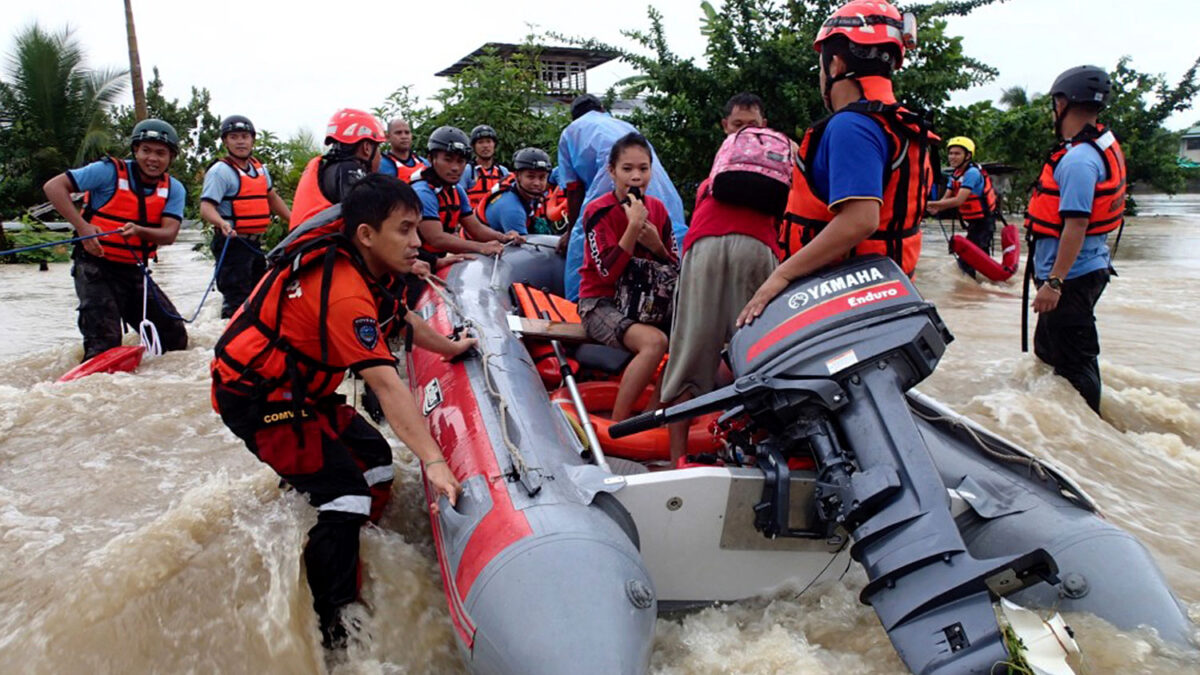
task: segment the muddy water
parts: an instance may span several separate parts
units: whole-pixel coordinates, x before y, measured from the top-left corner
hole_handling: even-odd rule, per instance
[[[216,299],[210,299],[191,331],[191,349],[145,362],[136,375],[99,375],[61,386],[52,382],[82,354],[74,324],[74,298],[66,265],[41,274],[30,267],[0,266],[0,570],[0,672],[317,673],[325,669],[298,552],[316,515],[299,497],[277,491],[276,482],[221,425],[208,406],[206,365],[221,327]],[[919,286],[938,306],[957,339],[923,390],[1060,465],[1099,501],[1109,517],[1149,545],[1195,621],[1200,619],[1200,361],[1194,357],[1199,340],[1200,200],[1142,198],[1145,213],[1123,236],[1116,278],[1100,303],[1105,421],[1097,420],[1070,388],[1019,348],[1020,283],[979,285],[960,276],[932,228],[919,274]],[[659,673],[895,673],[903,670],[873,612],[856,601],[865,578],[853,568],[841,580],[816,587],[659,621],[653,667]],[[347,673],[450,672],[460,671],[412,458],[399,450],[395,500],[381,526],[364,531],[366,645],[334,670]],[[1071,617],[1081,637],[1089,672],[1200,672],[1200,662],[1161,645],[1150,635],[1117,631],[1087,617]],[[180,244],[165,250],[156,276],[181,310],[190,316],[211,273],[211,263]]]

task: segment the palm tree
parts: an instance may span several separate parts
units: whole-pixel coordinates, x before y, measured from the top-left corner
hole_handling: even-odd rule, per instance
[[[1029,105],[1030,97],[1026,89],[1020,86],[1013,86],[1003,90],[999,99],[999,103],[1010,109],[1021,108]]]
[[[36,188],[52,175],[102,154],[113,144],[108,125],[107,109],[117,101],[125,86],[125,72],[117,69],[90,69],[86,66],[83,47],[68,28],[52,34],[34,23],[17,35],[0,88],[0,134],[6,151],[0,173],[30,182],[22,200],[27,204],[40,202]]]
[[[138,51],[131,0],[124,0],[128,47],[130,62],[130,74],[134,100],[135,117],[138,122],[148,117],[147,107]]]

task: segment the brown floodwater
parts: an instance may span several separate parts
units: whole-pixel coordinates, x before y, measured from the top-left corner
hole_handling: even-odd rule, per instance
[[[190,332],[192,348],[145,362],[136,374],[101,375],[62,385],[53,382],[81,357],[68,265],[53,265],[48,273],[31,266],[0,266],[0,570],[0,673],[319,673],[325,665],[298,553],[316,514],[298,495],[278,491],[277,481],[221,424],[209,407],[207,364],[220,329],[218,298],[210,298]],[[1137,535],[1150,548],[1195,622],[1200,614],[1200,293],[1200,197],[1141,197],[1142,215],[1131,222],[1121,242],[1114,279],[1098,305],[1104,388],[1103,421],[1092,414],[1066,382],[1020,349],[1020,283],[977,284],[958,273],[935,224],[928,231],[917,286],[935,303],[957,339],[922,390],[1059,465],[1098,501],[1108,518]],[[893,673],[904,672],[872,610],[856,600],[866,578],[852,567],[841,581],[659,620],[652,669],[659,673]],[[395,498],[381,526],[363,531],[366,643],[338,673],[439,673],[460,671],[419,484],[419,472],[409,453],[398,451]],[[1070,617],[1084,649],[1087,673],[1200,673],[1200,662],[1143,633],[1118,631],[1091,617]],[[211,274],[211,261],[190,250],[190,243],[165,248],[155,275],[181,310],[191,315]]]

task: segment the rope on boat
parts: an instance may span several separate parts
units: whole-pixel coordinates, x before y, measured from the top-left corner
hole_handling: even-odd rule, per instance
[[[501,438],[516,471],[525,476],[533,476],[532,472],[520,449],[509,437],[509,423],[512,418],[507,399],[495,384],[492,376],[490,360],[494,355],[487,347],[485,336],[482,326],[467,317],[460,307],[448,295],[449,289],[443,290],[440,285],[445,283],[439,278],[431,274],[426,280],[429,286],[447,306],[451,308],[462,319],[465,326],[474,329],[477,335],[485,386],[488,393],[496,402],[500,418],[500,426]],[[526,488],[531,497],[539,491],[541,486],[531,487],[527,485]]]
[[[163,353],[159,336],[155,324],[149,320],[147,315],[150,280],[148,275],[143,281],[143,308],[142,319],[138,327],[139,335],[142,345],[146,353],[153,357],[159,356]]]
[[[1016,464],[1028,465],[1031,474],[1035,474],[1044,481],[1052,477],[1044,465],[1037,457],[1012,454],[999,451],[990,445],[968,424],[961,419],[940,415],[927,415],[915,409],[911,408],[912,413],[929,422],[945,422],[956,428],[964,430],[987,455],[999,461]]]

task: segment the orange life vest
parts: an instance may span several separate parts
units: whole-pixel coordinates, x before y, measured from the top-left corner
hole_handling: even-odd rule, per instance
[[[289,228],[293,230],[314,215],[333,205],[320,190],[319,181],[319,169],[322,156],[318,155],[307,163],[296,188],[291,209],[291,218]]]
[[[812,187],[811,167],[825,129],[833,115],[854,112],[866,114],[879,124],[888,140],[889,154],[886,167],[879,225],[875,233],[854,247],[846,258],[875,254],[884,255],[894,260],[910,276],[914,273],[921,247],[920,226],[933,177],[928,145],[936,136],[929,132],[921,117],[897,104],[892,94],[890,81],[880,77],[864,77],[858,79],[868,100],[851,104],[818,122],[806,132],[797,154],[793,174],[793,186],[789,197],[780,244],[787,257],[794,254],[813,239],[835,217],[828,205],[817,196]]]
[[[554,223],[565,222],[567,214],[567,201],[565,192],[561,186],[553,186],[550,190],[546,202],[546,213],[548,220]]]
[[[476,211],[476,215],[482,223],[491,226],[486,217],[487,208],[504,194],[508,192],[517,192],[516,173],[510,173],[483,199]],[[525,206],[526,214],[525,228],[528,233],[534,234],[535,225],[539,219],[547,220],[545,195],[542,199],[536,201],[530,210],[527,200],[517,191],[521,204]],[[547,234],[551,232],[541,232]]]
[[[403,182],[410,183],[412,179],[412,175],[421,170],[425,165],[415,153],[410,152],[409,158],[407,162],[394,155],[390,150],[382,154],[391,160],[396,168],[396,177]]]
[[[170,190],[170,177],[165,171],[148,196],[139,187],[135,186],[127,162],[110,156],[116,170],[116,189],[107,203],[97,209],[92,207],[89,199],[83,211],[83,218],[104,232],[118,231],[128,222],[149,228],[162,228],[162,215]],[[98,239],[107,261],[128,264],[143,264],[151,259],[156,259],[157,245],[137,237],[106,236]]]
[[[965,201],[958,207],[959,215],[964,221],[979,220],[992,215],[996,212],[998,201],[990,176],[982,166],[972,162],[964,164],[954,171],[952,175],[954,182],[952,187],[954,192],[962,188],[961,179],[968,169],[973,166],[979,170],[984,182],[983,195],[976,195],[971,191]]]
[[[233,215],[228,220],[240,234],[258,234],[266,231],[270,223],[271,214],[268,198],[269,187],[267,177],[261,163],[253,157],[249,158],[248,163],[255,171],[254,177],[242,169],[228,156],[219,160],[229,165],[236,173],[239,179],[239,188],[237,193],[229,199]]]
[[[1086,235],[1105,234],[1117,229],[1123,224],[1127,183],[1125,158],[1112,131],[1089,125],[1075,137],[1056,146],[1042,169],[1034,188],[1025,216],[1025,225],[1036,236],[1060,237],[1063,229],[1063,220],[1059,212],[1060,198],[1059,186],[1054,178],[1054,170],[1072,146],[1080,144],[1089,144],[1100,154],[1105,166],[1105,176],[1096,184]]]
[[[437,198],[439,217],[444,233],[459,236],[461,227],[460,222],[462,207],[461,193],[457,188],[457,184],[447,184],[440,181],[435,182],[427,179],[422,171],[414,174],[411,181],[414,186],[419,182],[425,182],[431,187]],[[427,251],[440,254],[444,252],[423,242],[422,248]]]
[[[472,208],[477,210],[479,205],[505,177],[499,164],[493,164],[491,169],[485,169],[477,165],[473,166],[472,174],[477,180],[467,189],[467,195]]]
[[[212,367],[214,382],[220,386],[246,396],[265,396],[268,401],[291,401],[298,408],[334,394],[344,378],[346,367],[330,365],[324,356],[328,349],[328,326],[318,326],[321,357],[314,357],[295,347],[291,340],[296,337],[285,333],[283,317],[290,286],[311,271],[320,270],[319,315],[324,316],[331,298],[339,297],[336,278],[333,273],[338,258],[348,260],[366,282],[376,300],[384,339],[395,330],[392,322],[404,323],[405,308],[402,302],[386,290],[383,283],[370,274],[357,251],[342,233],[343,222],[338,211],[295,231],[269,255],[271,266],[245,303],[234,316],[215,346]],[[235,377],[221,376],[222,371],[238,373]]]

